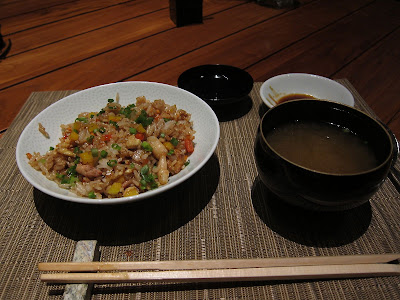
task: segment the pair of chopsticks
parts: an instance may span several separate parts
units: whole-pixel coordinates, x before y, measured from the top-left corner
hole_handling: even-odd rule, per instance
[[[344,256],[331,256],[288,258],[242,259],[212,260],[166,261],[134,262],[86,262],[38,263],[39,271],[61,271],[65,273],[47,273],[41,274],[40,279],[45,282],[54,283],[97,283],[162,282],[179,282],[183,283],[198,282],[260,281],[273,280],[294,280],[348,278],[390,276],[400,275],[400,265],[389,263],[400,259],[400,253],[395,254],[354,255]]]

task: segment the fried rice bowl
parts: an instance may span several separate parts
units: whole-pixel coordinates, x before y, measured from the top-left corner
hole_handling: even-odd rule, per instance
[[[186,91],[170,85],[150,82],[124,82],[104,85],[81,91],[61,99],[38,114],[24,129],[17,144],[16,157],[18,166],[23,176],[35,187],[48,195],[68,201],[93,204],[114,204],[135,201],[154,196],[182,183],[198,171],[208,160],[215,150],[219,137],[219,125],[218,120],[211,108],[196,96]]]

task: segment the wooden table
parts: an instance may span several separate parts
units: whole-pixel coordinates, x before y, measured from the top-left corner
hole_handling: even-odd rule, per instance
[[[389,125],[396,135],[400,136],[400,102],[397,97],[400,93],[400,55],[400,2],[392,0],[299,0],[300,5],[293,9],[275,9],[259,5],[255,1],[241,0],[203,0],[203,23],[177,28],[169,17],[169,0],[54,0],[50,1],[34,0],[1,1],[0,8],[0,21],[2,33],[13,42],[8,58],[0,62],[0,131],[8,128],[30,94],[36,91],[75,90],[112,82],[134,80],[156,81],[176,85],[179,74],[192,66],[215,63],[232,65],[247,70],[256,81],[263,81],[277,74],[295,72],[303,72],[316,74],[331,78],[348,78],[381,120]]]
[[[235,259],[250,258],[321,256],[392,253],[400,253],[400,197],[398,180],[391,175],[367,204],[347,212],[321,213],[300,211],[283,203],[269,192],[260,181],[257,174],[253,152],[254,140],[260,117],[265,109],[258,92],[261,83],[257,82],[251,93],[250,105],[220,122],[221,137],[215,153],[204,167],[186,182],[159,197],[136,203],[113,206],[94,206],[68,202],[53,198],[35,189],[22,177],[15,163],[15,147],[21,131],[36,114],[55,101],[74,91],[35,92],[29,98],[8,131],[0,141],[0,164],[2,168],[0,175],[0,299],[61,299],[65,287],[61,285],[47,285],[39,281],[38,262],[72,261],[76,245],[79,240],[98,240],[101,261],[139,261]],[[243,282],[220,284],[141,284],[95,285],[92,291],[92,299],[321,299],[400,299],[400,276],[358,279],[326,280],[307,280],[296,282]],[[338,80],[353,92],[358,108],[373,113],[348,80]],[[399,171],[400,161],[395,167]]]

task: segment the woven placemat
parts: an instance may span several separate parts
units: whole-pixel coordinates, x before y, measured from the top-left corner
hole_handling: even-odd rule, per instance
[[[50,104],[74,91],[36,92],[32,94],[0,142],[1,187],[0,222],[0,299],[61,299],[64,291],[64,285],[48,285],[39,281],[38,262],[57,261],[72,261],[77,240],[98,240],[101,261],[131,261],[248,258],[288,257],[387,253],[400,252],[400,195],[390,178],[367,204],[347,212],[325,213],[300,212],[280,202],[263,186],[258,178],[253,153],[253,147],[257,126],[265,108],[258,94],[261,83],[256,83],[247,101],[220,116],[221,136],[217,149],[207,164],[195,175],[180,186],[169,191],[163,196],[136,203],[113,206],[95,206],[71,203],[53,198],[33,188],[20,174],[15,161],[15,148],[20,133],[33,117]],[[290,282],[260,282],[212,284],[137,284],[95,285],[92,291],[92,299],[377,299],[400,299],[400,276],[376,278]],[[355,97],[357,107],[372,112],[347,80],[338,81],[349,88]]]

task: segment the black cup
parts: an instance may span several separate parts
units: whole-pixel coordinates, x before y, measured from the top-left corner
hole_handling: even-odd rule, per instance
[[[357,207],[368,201],[386,179],[390,168],[397,157],[397,146],[394,136],[378,121],[358,110],[349,106],[328,101],[310,100],[296,100],[280,104],[266,112],[262,118],[259,126],[255,143],[255,155],[257,167],[260,178],[270,191],[289,203],[307,209],[327,211],[334,211],[345,210]],[[282,124],[295,121],[295,120],[331,123],[349,129],[368,142],[378,161],[378,167],[362,172],[353,174],[331,174],[309,169],[296,164],[288,160],[272,149],[265,137],[272,130]]]

